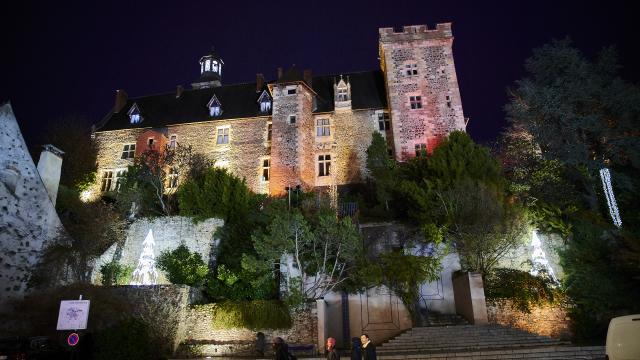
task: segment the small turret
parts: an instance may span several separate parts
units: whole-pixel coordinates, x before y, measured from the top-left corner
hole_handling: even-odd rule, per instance
[[[197,89],[204,88],[217,87],[221,86],[221,74],[224,63],[220,57],[216,53],[213,46],[209,54],[204,56],[199,60],[200,68],[200,77],[197,82],[192,83],[192,87]]]

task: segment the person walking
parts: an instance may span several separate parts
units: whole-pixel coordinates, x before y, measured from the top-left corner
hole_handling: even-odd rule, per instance
[[[362,349],[362,345],[360,340],[358,337],[354,337],[350,340],[352,340],[351,351],[351,360],[362,360],[361,349]]]
[[[273,360],[288,360],[290,359],[288,351],[288,347],[287,345],[281,337],[275,337],[273,340],[272,346],[274,354]]]
[[[331,337],[330,336],[327,340],[326,347],[327,352],[326,353],[326,359],[329,360],[338,360],[341,358],[340,357],[335,348],[336,343],[336,339]]]
[[[362,345],[362,359],[365,360],[377,360],[376,349],[372,342],[367,334],[362,334],[360,338]]]

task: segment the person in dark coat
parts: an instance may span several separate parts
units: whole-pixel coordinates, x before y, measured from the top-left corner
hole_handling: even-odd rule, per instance
[[[274,337],[272,345],[274,353],[274,360],[289,360],[288,347],[287,345],[281,337]]]
[[[370,340],[369,336],[366,334],[362,334],[360,338],[362,345],[362,359],[365,360],[377,360],[376,350],[374,345]]]
[[[326,347],[327,352],[326,353],[326,359],[329,360],[339,360],[340,358],[335,348],[336,343],[336,339],[331,337],[330,336],[327,340]]]
[[[351,360],[362,360],[361,349],[362,344],[361,343],[360,339],[358,337],[354,337],[350,340],[352,340],[351,356]]]

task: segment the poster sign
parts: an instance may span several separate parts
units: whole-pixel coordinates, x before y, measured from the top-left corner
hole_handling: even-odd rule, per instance
[[[60,304],[57,326],[57,330],[82,330],[87,328],[87,324],[90,302],[89,300],[63,300]]]

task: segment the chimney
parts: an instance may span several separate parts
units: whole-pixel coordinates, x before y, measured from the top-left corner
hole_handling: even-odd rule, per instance
[[[256,92],[260,92],[263,89],[265,81],[264,75],[261,73],[257,73],[256,76]]]
[[[38,173],[39,173],[44,185],[53,204],[55,207],[61,172],[62,158],[64,152],[52,145],[48,144],[43,146],[43,147],[37,167]]]
[[[277,79],[280,80],[283,76],[283,69],[282,67],[278,67],[277,70]]]
[[[176,90],[176,97],[177,99],[181,97],[184,90],[183,86],[181,85],[177,85]]]
[[[120,89],[116,91],[116,97],[115,101],[114,112],[117,113],[125,106],[128,99],[128,97],[127,93],[123,90]]]
[[[312,86],[312,73],[311,69],[307,69],[303,71],[303,79],[306,84],[310,87]]]

